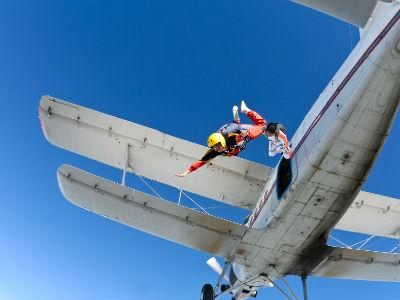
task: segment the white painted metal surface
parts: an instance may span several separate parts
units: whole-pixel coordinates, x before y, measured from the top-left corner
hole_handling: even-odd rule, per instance
[[[353,203],[335,227],[337,229],[362,233],[377,236],[382,236],[392,238],[400,238],[400,200],[380,195],[361,191],[355,199]]]
[[[120,185],[64,164],[58,169],[57,176],[60,188],[65,198],[78,206],[115,221],[174,242],[199,250],[223,257],[228,257],[240,241],[247,228],[241,225],[234,223],[175,204]]]
[[[332,251],[326,259],[316,268],[311,273],[311,275],[316,276],[347,279],[395,282],[400,282],[400,256],[395,254],[356,250],[340,248],[331,248]]]
[[[292,1],[304,5],[332,16],[354,25],[362,28],[366,23],[372,12],[378,0],[291,0]]]
[[[123,170],[127,167],[127,171],[222,202],[250,210],[254,208],[255,204],[270,173],[270,168],[236,157],[218,157],[192,174],[183,178],[177,178],[174,174],[186,169],[192,163],[203,156],[207,148],[181,139],[170,136],[159,131],[111,116],[48,96],[43,96],[40,103],[39,112],[43,131],[49,142],[57,146],[101,162]],[[127,146],[129,150],[127,158]]]

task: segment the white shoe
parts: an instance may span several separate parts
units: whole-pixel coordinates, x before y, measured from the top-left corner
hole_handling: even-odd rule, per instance
[[[244,101],[241,101],[241,112],[245,114],[247,114],[250,110],[246,105]]]
[[[240,120],[238,112],[238,108],[235,104],[235,107],[234,105],[232,109],[233,115],[233,119],[235,123],[240,123]]]

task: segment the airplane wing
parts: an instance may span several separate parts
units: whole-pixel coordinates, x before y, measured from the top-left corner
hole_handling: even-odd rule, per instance
[[[264,186],[272,170],[265,166],[236,157],[218,157],[195,172],[183,178],[177,178],[174,174],[185,170],[195,161],[203,156],[207,148],[166,134],[156,130],[130,122],[48,96],[43,96],[40,103],[39,112],[43,133],[49,142],[57,146],[123,170],[130,172],[206,197],[232,205],[251,210],[255,207]]]
[[[376,5],[378,0],[290,0],[303,5],[327,14],[349,23],[350,23],[361,28],[366,24]],[[382,0],[385,2],[389,2],[392,0]]]
[[[367,234],[392,238],[400,238],[400,200],[380,195],[361,191],[356,197],[351,206],[335,227],[337,229]]]
[[[244,234],[248,229],[244,226],[181,206],[120,185],[67,165],[62,165],[57,172],[58,183],[64,197],[74,204],[78,206],[115,221],[168,240],[222,257],[229,258]]]
[[[374,252],[368,251],[347,249],[343,248],[328,247],[331,252],[309,275],[324,277],[359,280],[380,281],[400,282],[400,255],[398,254]]]

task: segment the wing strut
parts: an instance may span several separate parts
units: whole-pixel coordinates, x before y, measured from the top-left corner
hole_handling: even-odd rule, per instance
[[[122,179],[121,181],[121,185],[124,186],[125,186],[125,182],[127,169],[129,165],[129,150],[130,146],[128,142],[126,145],[126,158],[124,166]]]
[[[303,289],[304,300],[308,300],[308,296],[307,283],[307,277],[306,275],[302,275],[301,277]]]

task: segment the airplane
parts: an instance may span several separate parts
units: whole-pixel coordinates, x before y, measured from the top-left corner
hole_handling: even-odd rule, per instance
[[[57,172],[58,183],[63,196],[77,206],[161,238],[218,256],[226,260],[223,268],[212,258],[208,262],[220,275],[215,285],[204,284],[200,300],[212,300],[229,293],[236,300],[256,297],[259,288],[274,286],[288,299],[298,299],[284,278],[289,275],[299,276],[303,285],[304,299],[308,300],[307,281],[308,276],[376,281],[400,282],[400,255],[329,246],[326,242],[331,231],[335,229],[397,239],[400,239],[400,201],[396,199],[367,192],[361,190],[383,146],[395,119],[400,97],[400,1],[352,0],[292,0],[298,3],[345,21],[360,28],[360,41],[313,105],[291,139],[293,154],[290,159],[281,158],[274,169],[237,157],[219,157],[185,178],[177,178],[174,174],[202,156],[206,147],[168,135],[157,130],[124,120],[49,96],[42,96],[39,107],[39,114],[43,133],[51,144],[122,170],[121,185],[68,165],[62,165]],[[127,187],[125,181],[127,173],[133,173],[205,197],[251,211],[243,224],[234,223]],[[284,283],[285,289],[277,284],[278,279]]]

